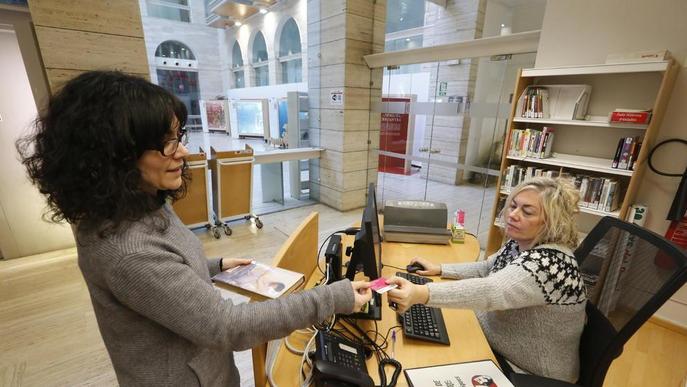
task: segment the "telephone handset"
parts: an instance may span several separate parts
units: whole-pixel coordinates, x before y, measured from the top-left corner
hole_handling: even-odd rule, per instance
[[[365,355],[362,345],[324,331],[318,331],[316,339],[316,350],[314,362],[314,377],[315,385],[319,387],[332,387],[337,386],[344,387],[351,386],[374,387],[374,383],[368,374],[365,362]]]

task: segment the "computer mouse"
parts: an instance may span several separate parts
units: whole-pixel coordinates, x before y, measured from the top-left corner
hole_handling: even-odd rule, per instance
[[[414,273],[419,270],[424,271],[425,269],[425,267],[421,264],[417,262],[414,263],[410,264],[406,266],[406,268],[409,273]]]

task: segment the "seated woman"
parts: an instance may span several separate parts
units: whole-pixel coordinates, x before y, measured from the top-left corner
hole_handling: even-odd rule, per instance
[[[579,244],[573,215],[578,211],[579,192],[563,180],[546,178],[533,178],[514,188],[508,198],[502,215],[508,240],[500,250],[484,261],[473,263],[436,265],[427,259],[417,258],[410,261],[422,264],[425,269],[417,273],[423,275],[439,275],[460,280],[422,285],[415,285],[399,277],[388,280],[400,286],[389,292],[389,300],[398,304],[398,312],[402,313],[414,304],[476,310],[478,319],[493,350],[503,356],[520,371],[572,382],[578,380],[579,366],[579,343],[585,320],[585,290],[572,250]]]
[[[48,107],[37,120],[35,133],[21,140],[17,144],[30,177],[47,199],[55,221],[66,220],[73,226],[77,243],[78,262],[88,288],[99,328],[121,386],[177,385],[182,386],[238,386],[241,381],[231,351],[247,349],[321,321],[335,313],[349,313],[362,307],[372,297],[366,283],[345,280],[266,302],[235,305],[222,298],[211,282],[211,277],[219,272],[251,261],[232,259],[206,259],[200,240],[181,223],[169,202],[183,194],[188,178],[184,123],[187,117],[186,108],[175,96],[143,79],[116,72],[87,72],[71,80],[50,99]]]

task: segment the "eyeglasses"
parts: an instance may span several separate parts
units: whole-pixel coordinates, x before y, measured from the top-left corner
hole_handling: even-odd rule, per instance
[[[185,146],[188,144],[188,135],[186,130],[180,130],[177,138],[175,139],[165,141],[160,151],[163,156],[169,157],[175,154],[177,150],[180,142]]]

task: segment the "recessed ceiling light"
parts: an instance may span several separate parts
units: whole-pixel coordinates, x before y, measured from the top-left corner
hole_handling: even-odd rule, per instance
[[[234,26],[240,27],[242,24],[240,21],[235,21],[234,24]]]
[[[265,14],[269,12],[266,8],[260,8],[259,12],[264,15]]]

